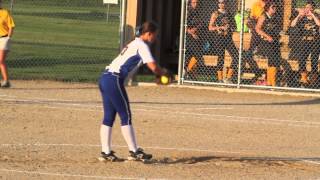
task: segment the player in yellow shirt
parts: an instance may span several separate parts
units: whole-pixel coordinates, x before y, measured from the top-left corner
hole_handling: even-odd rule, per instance
[[[10,39],[12,36],[15,25],[13,19],[8,11],[8,10],[1,8],[2,0],[0,0],[0,69],[3,80],[0,85],[2,88],[6,88],[10,87],[10,83],[8,77],[7,67],[5,61],[5,60],[10,48]]]
[[[251,9],[251,15],[250,13],[251,18],[258,19],[263,13],[264,12],[265,0],[259,0],[257,1],[256,1],[253,5]]]
[[[249,28],[251,33],[250,46],[248,50],[245,53],[246,58],[245,59],[246,63],[248,63],[251,69],[254,70],[256,80],[260,77],[262,76],[262,72],[259,68],[257,63],[256,62],[253,58],[253,57],[258,46],[261,40],[255,29],[258,19],[261,15],[263,15],[265,5],[268,0],[258,0],[252,5],[250,13],[250,17],[248,20],[247,25]],[[259,84],[260,84],[258,81],[256,82]],[[264,82],[261,83],[264,84]]]

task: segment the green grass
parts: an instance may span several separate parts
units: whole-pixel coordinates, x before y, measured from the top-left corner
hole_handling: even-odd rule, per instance
[[[64,6],[83,7],[95,7],[103,5],[103,1],[101,0],[23,0],[23,5],[24,4],[36,5],[49,6]],[[22,2],[20,1],[18,1],[14,3],[17,4],[21,4]],[[111,5],[111,7],[117,6],[115,5]]]
[[[105,13],[106,9],[103,5],[99,6],[93,6],[81,7],[77,5],[69,6],[46,5],[42,2],[39,6],[35,1],[27,1],[23,2],[19,1],[14,5],[13,14],[16,26],[11,51],[9,54],[7,61],[9,69],[9,74],[12,79],[50,79],[68,81],[96,81],[104,67],[118,54],[119,40],[119,19],[113,16],[110,23],[106,23],[106,17]],[[113,6],[111,10],[114,13],[120,10]]]
[[[296,0],[296,7],[299,8],[305,7],[306,1],[307,0]],[[317,7],[316,8],[320,5],[320,0],[314,0],[314,2],[315,2]]]

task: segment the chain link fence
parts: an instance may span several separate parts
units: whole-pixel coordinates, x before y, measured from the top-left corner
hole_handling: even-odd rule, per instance
[[[96,81],[100,74],[106,66],[119,51],[119,27],[120,5],[111,5],[109,11],[106,4],[105,6],[102,0],[40,0],[32,0],[12,1],[4,1],[3,7],[10,10],[16,25],[12,40],[13,40],[11,50],[6,61],[8,65],[10,79],[50,79],[68,81]]]
[[[186,7],[184,49],[182,83],[214,84],[228,86],[247,87],[251,87],[279,89],[289,89],[313,91],[319,91],[320,87],[319,67],[320,41],[320,36],[319,32],[320,24],[320,18],[318,4],[311,1],[271,1],[254,0],[256,1],[224,0],[187,0]]]
[[[320,87],[319,66],[319,54],[320,48],[318,3],[307,4],[302,0],[293,1],[288,5],[286,1],[278,0],[268,9],[260,4],[248,4],[249,0],[242,1],[238,0],[186,0],[186,4],[183,69],[182,83],[190,83],[213,84],[228,86],[291,89],[313,91],[319,91]],[[110,5],[110,13],[102,0],[57,0],[53,1],[47,0],[38,1],[34,0],[12,1],[4,1],[3,7],[11,10],[16,25],[11,50],[6,61],[9,68],[9,75],[11,79],[53,79],[69,81],[96,81],[104,67],[115,57],[119,49],[119,23],[120,9],[119,5]],[[264,11],[270,11],[268,15]]]

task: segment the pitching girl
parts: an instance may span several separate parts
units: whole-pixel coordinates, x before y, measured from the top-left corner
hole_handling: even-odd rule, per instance
[[[163,70],[157,65],[149,49],[149,45],[155,41],[157,36],[157,26],[153,23],[149,22],[145,22],[141,27],[140,35],[127,45],[118,56],[106,69],[100,78],[99,85],[103,101],[104,114],[104,118],[101,126],[100,135],[102,147],[101,158],[103,160],[114,161],[118,159],[114,154],[111,148],[111,139],[112,129],[116,114],[119,114],[121,121],[121,131],[129,149],[129,160],[147,160],[152,158],[152,155],[145,153],[142,149],[137,146],[134,130],[132,125],[131,112],[128,97],[124,86],[124,82],[129,73],[144,64],[155,74],[159,76],[163,74]]]

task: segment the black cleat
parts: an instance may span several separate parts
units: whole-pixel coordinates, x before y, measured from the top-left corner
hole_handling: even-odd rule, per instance
[[[146,154],[142,148],[138,148],[136,152],[130,151],[129,152],[128,160],[139,161],[145,162],[146,161],[151,160],[152,156],[152,154]]]
[[[8,81],[3,81],[5,82],[1,83],[0,87],[3,88],[10,88],[11,86],[10,82]]]
[[[115,153],[116,152],[112,151],[111,152],[107,154],[103,152],[101,152],[101,154],[99,158],[98,159],[103,162],[103,161],[107,161],[114,162],[119,160],[119,159],[116,155],[115,157]]]

